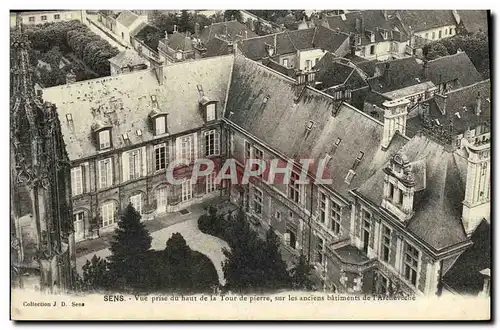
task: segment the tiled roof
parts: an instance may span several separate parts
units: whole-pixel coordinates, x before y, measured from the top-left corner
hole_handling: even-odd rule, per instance
[[[217,37],[213,37],[215,38],[210,39],[206,45],[206,48],[205,57],[209,57],[218,56],[229,54],[228,46],[229,46],[228,42]]]
[[[114,57],[109,59],[110,62],[117,66],[121,68],[128,66],[134,66],[142,64],[146,64],[146,62],[143,58],[138,55],[136,51],[131,49],[126,50],[119,53]]]
[[[55,104],[61,120],[61,127],[70,160],[75,160],[97,155],[97,151],[91,140],[91,126],[99,120],[112,125],[112,144],[115,149],[128,146],[123,140],[122,134],[127,133],[132,145],[154,139],[148,124],[148,115],[153,109],[150,95],[156,95],[159,109],[168,113],[167,128],[170,135],[176,134],[201,127],[204,122],[199,110],[199,101],[201,97],[196,86],[201,85],[205,95],[220,102],[222,112],[227,92],[229,78],[233,63],[233,56],[219,57],[163,66],[164,83],[159,85],[155,75],[150,69],[116,76],[102,78],[44,89],[43,94],[44,100]],[[67,122],[65,114],[72,114],[73,125]],[[142,136],[137,136],[136,130],[142,130]],[[105,114],[114,110],[113,114]]]
[[[169,47],[175,51],[178,51],[189,52],[194,50],[192,41],[186,34],[177,32],[175,32],[167,38],[169,39],[167,40],[164,39],[160,40],[159,45],[160,49],[165,49],[165,43]]]
[[[245,56],[254,60],[259,60],[269,56],[266,48],[266,44],[271,46],[276,47],[274,55],[279,55],[293,53],[299,50],[318,48],[335,53],[349,38],[347,34],[331,30],[321,26],[315,28],[292,31],[286,31],[274,34],[243,40],[239,45],[240,49]]]
[[[128,10],[123,10],[119,15],[116,20],[117,20],[117,22],[128,28],[129,27],[139,18],[139,16]]]
[[[341,60],[330,53],[326,53],[321,59],[315,67],[318,71],[316,75],[316,80],[322,83],[322,88],[327,88],[339,85],[348,85],[353,90],[366,86],[368,85],[353,65],[344,64],[340,62]]]
[[[391,38],[390,31],[393,31],[397,23],[395,22],[396,18],[395,16],[385,18],[382,10],[363,10],[361,11],[356,11],[341,15],[327,16],[325,19],[326,23],[329,28],[334,30],[338,29],[341,31],[348,33],[354,33],[361,36],[361,44],[366,45],[372,43],[367,35],[366,30],[375,33],[375,42],[381,42],[386,40],[379,31],[379,29],[383,29],[389,31],[389,41]],[[360,31],[357,24],[360,24],[361,20],[363,21],[365,30],[366,31]]]
[[[459,10],[458,12],[461,22],[466,30],[470,33],[475,33],[480,31],[488,33],[488,10]]]
[[[491,122],[491,87],[490,80],[486,80],[481,82],[455,90],[451,91],[446,94],[446,106],[442,110],[443,104],[438,104],[435,99],[440,97],[436,96],[430,101],[429,114],[429,119],[433,120],[437,120],[448,130],[451,122],[453,125],[453,131],[457,134],[462,134],[467,128],[475,128],[477,125]],[[407,120],[407,134],[411,136],[415,135],[423,127],[422,117],[418,116]],[[481,111],[480,115],[476,115],[475,111],[476,101],[479,92],[481,103]]]
[[[218,36],[222,39],[233,42],[237,40],[245,39],[250,38],[257,37],[257,34],[250,29],[245,25],[235,20],[226,22],[214,23],[207,27],[202,30],[200,34],[200,38],[203,43],[206,44],[215,37]]]
[[[425,189],[415,195],[414,208],[415,213],[407,225],[407,230],[418,237],[437,250],[468,240],[461,222],[462,210],[462,203],[465,191],[465,186],[462,180],[457,160],[458,154],[447,151],[444,146],[423,135],[417,135],[401,148],[401,152],[407,156],[410,162],[421,160],[425,162],[426,180]],[[383,185],[385,174],[382,169],[390,164],[386,163],[370,178],[364,182],[357,192],[377,205],[381,205],[383,196]]]
[[[447,272],[443,275],[443,282],[450,287],[456,292],[460,294],[477,295],[483,288],[484,280],[484,276],[479,273],[483,270],[491,268],[491,226],[486,220],[483,220],[475,231],[471,237],[473,244],[464,252],[458,258]]]
[[[452,10],[399,10],[399,17],[403,25],[408,31],[410,27],[415,32],[419,32],[431,29],[445,26],[454,25],[457,23],[453,15]]]
[[[398,135],[394,138],[388,150],[384,151],[380,148],[383,128],[383,124],[345,103],[340,105],[327,95],[307,87],[303,89],[300,98],[295,102],[297,88],[293,80],[271,71],[260,64],[238,56],[235,61],[226,109],[233,112],[230,120],[272,148],[291,158],[309,157],[315,159],[323,159],[328,151],[332,157],[328,165],[329,176],[333,181],[332,187],[347,198],[349,190],[358,186],[377,171],[388,159],[393,152],[400,149],[408,140]],[[364,152],[364,157],[355,170],[355,175],[350,184],[345,182],[346,176],[353,165],[360,151]],[[313,121],[314,127],[308,132],[306,128],[307,121]],[[340,144],[333,150],[334,142],[341,138]],[[263,100],[269,94],[268,101]],[[331,115],[333,111],[337,112],[335,116]]]
[[[423,73],[423,66],[419,60],[413,57],[409,57],[407,58],[399,59],[388,61],[380,62],[376,64],[376,71],[380,72],[380,76],[373,77],[368,79],[368,82],[373,90],[380,93],[385,93],[424,82]]]
[[[457,80],[461,86],[466,86],[482,80],[481,74],[478,71],[465,52],[459,52],[459,53],[438,58],[428,62],[428,67],[429,79],[433,81],[437,85],[441,83]]]

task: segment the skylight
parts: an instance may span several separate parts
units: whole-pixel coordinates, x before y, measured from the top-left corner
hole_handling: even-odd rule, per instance
[[[357,160],[361,161],[363,159],[364,153],[365,152],[360,151],[357,157]]]
[[[355,175],[355,170],[354,172],[351,168],[347,174],[345,178],[345,184],[346,182],[349,186],[351,184],[352,180]]]
[[[336,143],[335,141],[335,146],[338,146],[341,142],[341,138],[337,138]]]
[[[309,132],[314,126],[314,122],[312,121],[308,121],[306,125],[306,128]]]
[[[127,133],[123,133],[125,134],[122,134],[122,137],[125,142],[129,142],[129,138]]]
[[[142,136],[142,130],[141,129],[137,129],[136,132],[137,136]]]

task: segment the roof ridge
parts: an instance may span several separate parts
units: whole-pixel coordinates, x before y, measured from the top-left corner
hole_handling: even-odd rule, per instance
[[[252,65],[255,65],[264,68],[265,70],[269,70],[272,73],[280,77],[281,78],[286,78],[283,80],[287,80],[287,82],[293,83],[297,82],[294,79],[286,75],[267,66],[263,64],[256,61],[249,59],[245,56],[244,55],[236,54],[235,58],[236,57],[240,57],[244,59],[244,60],[252,63]]]
[[[490,78],[483,80],[469,85],[460,87],[461,88],[454,89],[445,94],[447,96],[456,92],[462,91],[464,90],[480,84],[487,83],[485,82],[490,81]],[[491,88],[491,83],[490,86]]]

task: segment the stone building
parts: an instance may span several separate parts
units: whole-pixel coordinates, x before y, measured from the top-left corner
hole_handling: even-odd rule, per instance
[[[465,135],[459,149],[443,143],[427,130],[411,138],[406,135],[409,99],[399,99],[383,102],[383,120],[378,120],[333,96],[316,89],[300,73],[294,79],[255,61],[236,54],[203,59],[163,66],[158,64],[148,70],[45,89],[43,97],[56,104],[62,121],[61,125],[72,166],[73,209],[77,240],[86,239],[113,228],[120,209],[131,201],[146,220],[165,212],[176,212],[221,193],[247,212],[248,219],[259,233],[271,226],[283,241],[284,253],[292,261],[303,252],[312,264],[324,290],[351,293],[412,294],[435,294],[441,292],[443,275],[471,245],[471,237],[480,221],[489,221],[489,176],[489,143]],[[256,159],[290,165],[293,171],[289,182],[276,180],[276,173],[265,172],[246,184],[214,184],[214,173],[193,185],[187,179],[179,185],[168,184],[165,176],[167,165],[175,162],[175,171],[185,178],[190,177],[191,167],[176,162],[183,157],[191,161],[208,156],[219,161],[232,157],[240,174],[246,159]],[[308,183],[302,185],[300,173],[305,164],[300,159],[314,159],[307,172]]]

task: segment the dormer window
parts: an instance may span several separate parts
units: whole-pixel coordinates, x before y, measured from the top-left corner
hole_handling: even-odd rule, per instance
[[[159,135],[167,133],[166,132],[166,116],[164,116],[162,115],[155,118],[155,135]]]
[[[98,142],[99,148],[100,150],[104,150],[110,148],[111,145],[110,132],[109,128],[104,130],[100,131],[98,135]]]
[[[216,108],[215,103],[213,103],[208,105],[207,106],[206,111],[206,115],[207,121],[211,121],[216,119]]]
[[[216,120],[217,118],[217,101],[209,99],[207,96],[203,96],[200,101],[200,111],[206,122],[210,122]]]

